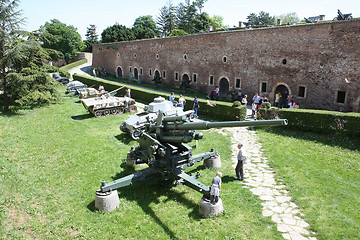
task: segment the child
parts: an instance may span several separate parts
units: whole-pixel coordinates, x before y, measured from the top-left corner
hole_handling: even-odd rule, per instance
[[[222,174],[221,172],[217,172],[216,176],[214,177],[210,186],[211,187],[210,194],[210,200],[211,204],[213,204],[217,203],[219,199],[219,195],[221,190],[221,180]]]

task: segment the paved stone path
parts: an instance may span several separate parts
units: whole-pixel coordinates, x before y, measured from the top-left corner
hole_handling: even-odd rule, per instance
[[[275,181],[274,172],[268,165],[268,160],[263,156],[261,144],[258,142],[258,138],[256,132],[245,127],[240,127],[236,128],[228,128],[228,131],[233,132],[232,143],[232,160],[234,168],[235,168],[237,161],[237,156],[238,150],[237,146],[239,142],[243,143],[243,151],[247,158],[247,162],[244,166],[244,181],[241,182],[244,188],[248,188],[252,193],[258,196],[262,200],[263,210],[262,212],[263,216],[270,217],[277,225],[278,231],[282,232],[284,239],[299,240],[305,239],[310,240],[316,240],[316,237],[310,237],[310,233],[307,229],[309,225],[302,217],[303,215],[295,203],[291,201],[291,199],[284,185]]]

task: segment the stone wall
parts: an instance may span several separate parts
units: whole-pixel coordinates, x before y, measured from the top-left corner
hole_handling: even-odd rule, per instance
[[[163,77],[163,84],[179,87],[182,80],[188,78],[192,81],[190,86],[205,92],[211,92],[218,84],[223,95],[230,91],[240,89],[251,97],[256,93],[263,93],[272,101],[276,92],[286,90],[301,105],[307,108],[347,111],[359,111],[360,93],[360,19],[349,21],[341,21],[259,29],[238,30],[178,37],[94,45],[93,50],[93,67],[105,68],[108,72],[124,78],[134,77],[150,83],[157,73]]]

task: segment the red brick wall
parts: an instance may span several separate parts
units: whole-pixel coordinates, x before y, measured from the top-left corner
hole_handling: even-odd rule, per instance
[[[350,111],[359,107],[360,93],[360,20],[356,19],[351,21],[343,21],[249,30],[230,31],[180,37],[105,44],[93,46],[93,66],[105,68],[109,73],[116,74],[117,67],[121,66],[124,78],[129,78],[130,74],[134,75],[134,69],[137,68],[141,80],[151,82],[154,76],[154,71],[159,70],[161,74],[166,70],[166,77],[162,82],[167,85],[180,86],[182,74],[187,74],[193,81],[193,75],[197,74],[197,81],[191,83],[191,87],[208,93],[220,84],[220,91],[227,91],[226,86],[219,82],[221,78],[226,78],[229,82],[229,90],[235,89],[235,79],[241,79],[241,89],[251,97],[261,90],[261,84],[265,83],[267,88],[265,94],[273,100],[276,87],[281,84],[287,87],[291,95],[296,96],[296,101],[307,108]],[[337,91],[345,91],[346,95],[345,103],[336,103]],[[298,97],[299,85],[306,88],[306,96],[302,98]],[[214,85],[209,84],[210,75],[214,77]],[[175,71],[179,76],[179,80],[175,81]],[[151,68],[152,76],[148,76]],[[345,78],[350,81],[347,84]]]

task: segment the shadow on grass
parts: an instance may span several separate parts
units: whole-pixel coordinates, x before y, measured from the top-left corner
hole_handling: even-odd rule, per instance
[[[238,181],[236,177],[232,176],[223,176],[222,178],[222,182],[225,183],[233,182],[234,181]]]
[[[89,113],[85,113],[87,114],[83,114],[75,116],[71,116],[72,119],[75,120],[82,120],[92,118],[94,117]]]
[[[115,138],[119,141],[120,141],[125,144],[130,144],[131,142],[135,142],[135,140],[134,140],[126,133],[121,133],[123,134],[116,135]]]
[[[299,131],[286,129],[284,128],[274,128],[267,127],[265,128],[261,128],[261,130],[266,132],[269,133],[280,135],[286,137],[300,139],[308,141],[311,141],[315,143],[322,143],[326,145],[334,147],[335,146],[351,150],[356,150],[360,149],[360,140],[356,138],[351,138],[346,136],[333,134],[326,134],[306,132]]]

